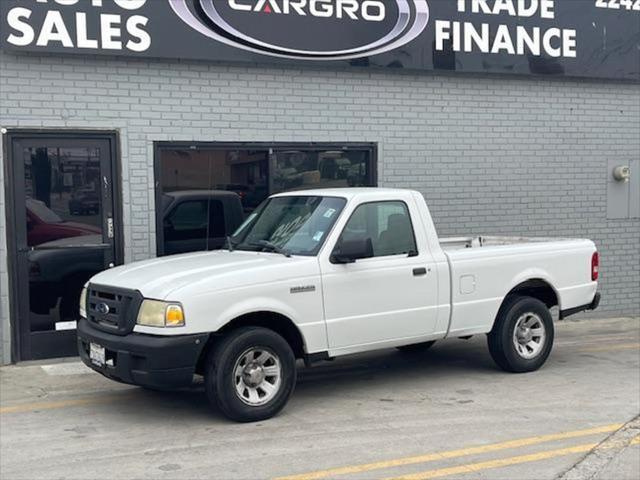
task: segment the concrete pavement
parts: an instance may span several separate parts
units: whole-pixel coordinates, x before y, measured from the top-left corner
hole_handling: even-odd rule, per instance
[[[577,472],[585,460],[606,450],[606,460],[584,478],[635,480],[640,474],[640,438],[628,432],[622,441],[605,442],[630,429],[630,423],[640,412],[640,318],[557,322],[556,344],[547,365],[536,373],[513,375],[497,370],[489,356],[484,335],[467,341],[455,339],[440,342],[430,351],[415,356],[389,350],[346,358],[300,370],[298,387],[285,411],[270,421],[242,425],[231,423],[208,407],[202,388],[170,393],[153,392],[108,381],[75,361],[50,365],[26,364],[0,368],[0,475],[1,479],[66,478],[294,478],[298,480],[316,478],[370,479],[375,478],[554,479]]]

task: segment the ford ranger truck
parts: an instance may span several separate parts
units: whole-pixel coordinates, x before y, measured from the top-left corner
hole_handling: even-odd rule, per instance
[[[78,350],[85,364],[113,380],[156,389],[190,386],[195,374],[203,375],[208,399],[226,416],[237,421],[256,421],[272,417],[285,406],[296,384],[296,360],[311,362],[350,354],[394,347],[404,350],[425,350],[439,339],[487,334],[489,352],[499,367],[510,372],[531,372],[543,366],[555,340],[551,308],[558,306],[560,319],[581,311],[596,309],[600,298],[597,289],[599,255],[591,240],[501,237],[438,238],[427,204],[419,192],[395,189],[357,188],[311,190],[273,195],[255,210],[228,240],[226,250],[185,254],[134,263],[102,272],[91,278],[81,296],[81,320],[78,326]]]

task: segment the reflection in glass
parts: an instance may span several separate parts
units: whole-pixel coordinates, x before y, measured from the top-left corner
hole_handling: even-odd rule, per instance
[[[29,148],[24,150],[27,244],[32,247],[57,240],[88,235],[102,234],[102,222],[100,212],[100,171],[99,150],[88,148]]]
[[[188,150],[172,149],[161,151],[160,161],[162,176],[162,217],[163,251],[158,252],[159,255],[165,255],[220,248],[225,244],[226,238],[243,222],[245,213],[253,211],[268,195],[267,178],[268,152],[263,150]]]
[[[162,203],[162,240],[159,244],[160,255],[219,248],[225,245],[227,235],[231,235],[243,221],[243,214],[250,214],[271,194],[296,189],[373,186],[373,168],[370,150],[341,149],[309,150],[205,150],[182,148],[160,150],[160,160]],[[174,211],[179,199],[200,194],[200,203],[194,203],[173,212],[167,205],[173,202]],[[235,200],[223,196],[224,192],[235,195]],[[241,213],[237,213],[239,204]]]
[[[273,174],[273,191],[276,192],[297,189],[371,186],[371,171],[370,152],[354,150],[318,151],[299,151],[278,151],[275,155],[275,166]]]
[[[54,330],[65,322],[72,322],[78,319],[78,301],[82,287],[89,278],[105,268],[102,226],[100,177],[100,152],[98,148],[61,147],[57,148],[24,148],[23,155],[25,178],[25,193],[27,245],[32,248],[27,254],[28,261],[30,321],[32,331],[43,331]]]
[[[233,228],[243,220],[242,208],[238,196],[230,192],[224,192],[203,190],[197,191],[172,192],[163,195],[164,211],[163,229],[164,241],[164,254],[169,255],[204,250],[210,250],[222,247],[226,240],[227,232],[227,223],[231,223]]]
[[[221,190],[235,193],[239,196],[244,210],[249,212],[256,208],[268,195],[267,171],[268,159],[268,152],[263,150],[172,150],[161,150],[162,189],[163,193],[178,191],[195,190]]]

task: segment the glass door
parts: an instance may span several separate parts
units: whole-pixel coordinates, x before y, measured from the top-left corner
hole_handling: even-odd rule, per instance
[[[79,314],[78,303],[82,287],[91,276],[114,265],[116,260],[113,196],[111,143],[109,139],[89,139],[41,138],[14,139],[12,146],[12,159],[14,182],[14,210],[18,311],[18,323],[20,334],[20,356],[23,360],[77,355],[75,330]]]

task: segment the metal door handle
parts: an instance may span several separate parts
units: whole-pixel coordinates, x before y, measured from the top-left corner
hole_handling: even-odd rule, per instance
[[[426,275],[427,273],[427,269],[423,267],[419,268],[414,268],[413,271],[413,275],[415,276],[419,276]]]

